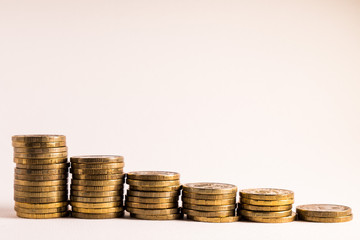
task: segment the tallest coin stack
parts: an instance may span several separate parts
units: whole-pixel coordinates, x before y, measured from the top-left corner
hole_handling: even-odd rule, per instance
[[[16,165],[15,171],[14,190],[15,209],[18,217],[31,218],[52,218],[61,217],[67,215],[68,196],[67,185],[68,170],[67,155],[66,138],[62,135],[16,135],[12,137],[12,144],[14,148],[14,161]]]

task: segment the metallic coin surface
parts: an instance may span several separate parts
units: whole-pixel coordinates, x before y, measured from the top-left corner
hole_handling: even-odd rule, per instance
[[[146,203],[166,203],[175,202],[177,203],[179,199],[179,197],[160,198],[159,197],[153,198],[146,197],[142,197],[126,196],[126,200],[131,202]]]
[[[245,198],[259,200],[280,200],[293,199],[294,197],[294,192],[289,190],[282,189],[268,188],[257,188],[255,189],[246,189],[240,190],[240,196]]]
[[[183,208],[185,209],[182,209],[182,212],[186,214],[191,216],[206,217],[224,217],[235,216],[235,211],[231,210],[232,211],[217,211],[213,212],[207,211],[209,212],[193,210],[187,209]]]
[[[84,208],[74,207],[73,205],[72,210],[73,212],[86,213],[96,213],[100,214],[105,213],[117,213],[122,212],[124,211],[123,207],[119,207],[103,208]]]
[[[285,211],[293,209],[291,203],[290,205],[274,206],[260,206],[244,204],[242,204],[239,206],[243,209],[253,211],[264,211],[268,212],[277,211]]]
[[[63,191],[45,192],[28,192],[16,191],[15,189],[14,194],[14,196],[17,197],[26,197],[33,198],[48,197],[52,197],[67,196],[67,191]]]
[[[15,173],[21,175],[54,175],[63,174],[67,174],[67,168],[53,169],[38,170],[36,169],[21,169],[15,168]]]
[[[76,174],[72,174],[72,178],[74,179],[83,180],[119,180],[124,178],[124,174],[112,174],[94,175]]]
[[[180,174],[176,172],[164,171],[135,171],[127,173],[127,177],[128,179],[141,180],[150,180],[158,181],[162,180],[166,181],[171,180],[179,180],[180,178]]]
[[[105,174],[105,175],[110,174],[123,174],[123,170],[122,168],[112,169],[77,169],[71,168],[70,171],[71,173],[76,174],[94,175],[98,175]]]
[[[280,200],[258,200],[243,198],[241,198],[240,201],[242,203],[253,205],[264,206],[277,206],[293,204],[294,203],[294,199]]]
[[[57,164],[16,164],[16,168],[21,169],[25,169],[42,170],[61,169],[66,169],[67,172],[69,165],[69,163],[59,163]]]
[[[123,191],[98,191],[94,192],[90,191],[81,191],[71,190],[71,192],[70,194],[74,196],[87,197],[104,197],[119,196],[123,196]]]
[[[15,179],[14,182],[15,185],[28,186],[40,186],[38,187],[47,186],[52,186],[65,185],[67,184],[67,180],[60,180],[42,181],[33,181],[21,180]]]
[[[184,191],[182,193],[183,197],[190,198],[205,200],[214,200],[231,199],[236,198],[236,193],[226,194],[205,194],[191,193]]]
[[[95,213],[85,213],[73,212],[71,213],[72,217],[78,218],[89,219],[105,219],[121,217],[123,216],[123,212],[107,213],[99,213],[101,214]]]
[[[19,217],[23,218],[38,219],[44,219],[55,218],[64,217],[68,215],[68,211],[64,211],[66,212],[52,213],[48,213],[40,214],[30,213],[16,212],[16,215]]]
[[[14,197],[14,199],[16,202],[27,203],[40,203],[38,204],[45,203],[55,203],[60,202],[67,201],[67,196],[59,196],[57,197],[39,197],[35,198],[25,197]]]
[[[150,215],[162,215],[175,214],[180,212],[179,208],[175,208],[161,209],[148,209],[134,208],[126,206],[126,211],[131,213],[133,214]]]
[[[350,215],[335,217],[323,217],[305,216],[300,216],[299,214],[299,219],[305,221],[317,222],[326,223],[334,223],[347,222],[352,220],[353,219],[353,215],[351,213]]]
[[[179,191],[159,192],[148,192],[140,191],[128,190],[127,193],[128,196],[140,197],[147,198],[166,198],[179,197],[180,193]]]
[[[109,169],[124,168],[125,165],[124,162],[119,162],[121,163],[103,163],[89,164],[71,163],[71,167],[74,169]]]
[[[27,147],[22,148],[18,147],[19,148],[14,148],[14,152],[17,153],[56,153],[67,152],[68,148],[66,147],[62,147],[44,148],[25,148]]]
[[[351,214],[352,212],[351,208],[347,206],[330,204],[309,204],[307,205],[301,205],[296,207],[296,210],[300,218],[302,216],[325,217],[336,217],[347,216]]]
[[[224,211],[235,210],[236,206],[235,204],[227,205],[208,206],[204,205],[198,205],[183,203],[183,208],[188,209],[190,209],[200,211]]]
[[[70,196],[70,200],[76,202],[93,203],[103,203],[107,202],[122,201],[123,197],[121,196],[103,197],[86,197]]]
[[[212,200],[205,200],[197,199],[187,198],[183,197],[182,200],[185,203],[199,205],[212,205],[210,206],[219,205],[228,205],[235,204],[236,200],[235,198],[231,199]]]
[[[66,158],[67,156],[67,152],[61,152],[59,153],[14,153],[14,158],[34,159],[43,159],[60,158]]]
[[[85,208],[97,209],[100,208],[100,209],[105,208],[121,207],[122,206],[122,202],[118,201],[113,202],[97,203],[92,203],[76,202],[72,201],[71,204],[72,207]]]
[[[130,214],[130,216],[136,218],[146,220],[171,220],[180,219],[184,216],[182,214],[178,214],[160,215],[153,215],[135,214]]]
[[[23,213],[41,214],[50,213],[58,213],[68,211],[67,206],[63,207],[55,208],[42,208],[44,209],[39,208],[35,209],[31,208],[23,208],[15,206],[15,211]]]
[[[35,186],[30,186],[14,185],[14,189],[15,191],[28,192],[38,193],[42,192],[46,192],[63,191],[67,191],[67,189],[68,189],[66,185],[48,186],[39,187]]]
[[[201,222],[218,223],[229,223],[239,221],[241,217],[239,216],[221,217],[199,217],[187,215],[187,218],[192,220]]]
[[[12,141],[15,142],[64,142],[66,141],[66,137],[63,135],[51,135],[46,134],[42,135],[16,135],[12,136]]]
[[[63,202],[47,203],[40,204],[28,203],[15,202],[15,207],[25,208],[34,209],[38,209],[55,208],[59,208],[63,207],[68,206],[68,202],[66,201]]]
[[[136,191],[153,192],[166,192],[179,191],[181,188],[181,186],[177,186],[159,187],[146,187],[136,186],[130,185],[130,190],[133,191],[133,190]]]
[[[71,159],[71,163],[87,163],[91,164],[98,163],[120,163],[124,162],[124,157],[116,155],[89,155],[85,156],[74,156],[69,159]]]
[[[178,180],[174,180],[158,181],[138,180],[128,179],[126,180],[127,184],[128,184],[132,186],[147,187],[161,187],[176,186],[180,186],[180,181]]]
[[[23,147],[30,148],[45,148],[60,147],[64,147],[66,146],[66,142],[64,141],[59,141],[57,142],[12,142],[12,146],[14,147],[25,148]]]
[[[71,187],[72,190],[81,191],[101,192],[104,191],[116,191],[123,190],[123,184],[116,185],[104,186],[88,186],[76,185],[72,184]]]
[[[260,212],[245,210],[241,210],[239,211],[241,215],[241,216],[254,217],[259,217],[274,218],[285,217],[293,215],[291,210],[275,212]]]
[[[49,164],[47,165],[63,163],[67,163],[67,158],[61,157],[62,158],[58,158],[42,159],[32,159],[18,158],[14,158],[14,162],[18,164],[36,165],[38,164],[40,165]]]
[[[289,216],[276,218],[258,217],[250,217],[242,216],[245,220],[254,221],[252,222],[270,223],[285,223],[294,221],[296,218],[296,213],[292,212],[293,213]]]
[[[125,202],[126,207],[136,208],[147,209],[163,209],[174,208],[178,207],[178,203],[177,202],[175,203],[140,203],[127,201],[126,204]]]
[[[228,194],[235,193],[237,192],[237,188],[235,185],[223,183],[202,182],[201,182],[199,183],[192,183],[184,184],[183,186],[183,190],[187,192],[203,194]]]
[[[123,185],[124,182],[123,179],[109,180],[84,180],[72,179],[71,181],[73,185],[90,186],[110,186]]]
[[[15,179],[18,180],[36,181],[43,181],[60,180],[66,180],[68,176],[67,174],[60,174],[54,175],[56,174],[50,175],[24,175],[16,174],[15,172]]]

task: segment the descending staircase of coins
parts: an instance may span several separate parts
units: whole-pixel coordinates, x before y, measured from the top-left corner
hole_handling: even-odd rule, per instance
[[[223,183],[204,182],[180,184],[180,173],[165,171],[135,171],[124,174],[124,160],[123,156],[107,155],[76,156],[68,158],[65,135],[16,135],[11,138],[14,149],[15,174],[14,187],[15,210],[18,217],[36,219],[45,219],[69,216],[85,219],[105,219],[123,217],[126,210],[132,218],[148,220],[172,220],[185,218],[194,221],[217,223],[225,223],[241,221],[247,221],[265,223],[286,223],[296,220],[327,223],[340,222],[346,222],[352,220],[352,209],[346,206],[330,204],[312,204],[297,206],[293,213],[294,192],[289,190],[269,188],[245,189],[239,191],[239,202],[236,201],[238,192],[235,185]],[[124,198],[124,183],[129,185]],[[71,180],[69,185],[69,173],[71,173]]]

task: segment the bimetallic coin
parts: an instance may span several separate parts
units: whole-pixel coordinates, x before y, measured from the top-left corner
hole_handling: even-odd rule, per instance
[[[63,180],[67,179],[68,175],[66,174],[62,174],[54,175],[56,174],[50,175],[24,175],[16,174],[15,172],[15,179],[18,180],[36,181],[44,181],[59,180]]]
[[[243,209],[253,211],[262,211],[266,212],[281,211],[285,211],[293,209],[291,203],[290,205],[274,206],[260,206],[244,204],[242,204],[239,206]]]
[[[33,159],[44,159],[59,158],[63,158],[67,157],[67,152],[62,152],[58,153],[14,153],[14,157],[16,158]]]
[[[205,200],[197,199],[187,198],[183,197],[182,200],[185,203],[200,205],[212,205],[210,206],[217,205],[226,205],[235,204],[236,200],[235,198],[231,199],[213,200]]]
[[[132,214],[149,215],[166,215],[179,213],[179,208],[158,209],[148,209],[134,208],[127,206],[126,207],[126,211],[132,213]]]
[[[229,223],[239,221],[241,217],[239,216],[221,217],[199,217],[187,215],[187,218],[192,220],[201,222],[218,223]]]
[[[221,211],[209,212],[193,210],[183,208],[182,211],[184,213],[191,216],[206,217],[224,217],[235,216],[235,212],[234,210],[226,211]]]
[[[166,203],[175,202],[177,203],[179,199],[179,197],[160,198],[158,197],[156,198],[142,197],[126,196],[126,201],[142,203]]]
[[[32,198],[28,197],[14,197],[14,199],[16,202],[27,203],[39,203],[37,204],[46,203],[54,203],[67,201],[67,196],[60,196],[56,197],[36,197]]]
[[[138,191],[128,190],[127,193],[128,196],[140,197],[145,198],[166,198],[179,197],[180,193],[179,191],[161,192],[148,192]]]
[[[244,189],[240,191],[240,196],[245,198],[259,200],[280,200],[293,199],[294,197],[294,192],[289,190],[282,189],[266,188],[257,188],[255,189]]]
[[[236,193],[226,194],[205,194],[191,193],[184,191],[182,193],[183,197],[190,198],[205,200],[214,200],[231,199],[236,198]]]
[[[12,136],[12,141],[15,142],[64,142],[66,141],[66,137],[63,135],[49,135],[45,134],[47,135],[16,135]]]
[[[21,175],[54,175],[63,174],[67,174],[67,168],[63,169],[47,169],[43,170],[31,169],[21,169],[15,168],[15,173]]]
[[[184,216],[182,214],[178,214],[160,215],[153,215],[135,214],[130,214],[130,216],[138,219],[149,220],[171,220],[180,219]]]
[[[122,186],[124,182],[123,179],[109,180],[85,180],[71,179],[72,185],[90,186],[116,186],[120,185]]]
[[[277,206],[293,204],[294,203],[294,199],[280,200],[256,200],[244,198],[242,198],[240,199],[241,203],[243,203],[252,205],[265,206]]]
[[[23,213],[41,214],[50,213],[56,213],[68,211],[67,206],[63,207],[55,208],[45,208],[41,209],[41,208],[36,209],[28,208],[23,208],[15,206],[15,211]]]
[[[198,205],[183,203],[183,208],[195,210],[200,211],[227,211],[231,210],[234,211],[236,207],[236,205],[235,204],[227,205],[208,206],[204,205]]]
[[[76,174],[75,174],[72,174],[73,179],[84,180],[119,180],[124,178],[124,174],[119,174],[95,175]]]
[[[124,211],[123,207],[119,207],[103,208],[84,208],[72,207],[72,211],[74,212],[85,213],[91,213],[96,214],[96,213],[100,214],[105,213],[117,213],[122,212]]]
[[[38,219],[44,219],[55,218],[64,217],[68,215],[68,211],[64,211],[66,212],[52,213],[48,213],[40,214],[28,213],[18,212],[15,214],[19,217],[23,218]]]
[[[119,196],[123,196],[123,191],[104,191],[102,192],[98,191],[94,192],[84,191],[79,191],[71,190],[71,192],[70,194],[74,196],[87,197],[104,197]]]
[[[94,213],[85,213],[73,212],[71,213],[72,217],[86,219],[105,219],[121,217],[123,216],[123,212],[107,213],[102,213],[98,214]]]
[[[69,159],[71,159],[71,163],[90,163],[88,164],[95,163],[120,163],[124,162],[124,157],[115,155],[90,155],[86,156],[74,156]]]
[[[180,186],[180,182],[179,180],[175,180],[157,181],[150,181],[138,180],[128,179],[126,180],[127,184],[128,184],[132,186],[147,187],[161,187],[176,186]]]
[[[296,210],[300,218],[302,216],[325,217],[336,217],[347,216],[351,214],[352,212],[351,208],[346,206],[330,204],[309,204],[307,205],[301,205],[296,207]]]
[[[136,208],[147,209],[163,209],[174,208],[178,207],[178,203],[153,203],[155,204],[148,203],[144,203],[130,202],[128,201],[125,203],[126,207]]]
[[[201,182],[199,183],[192,183],[184,184],[183,186],[183,190],[187,192],[193,193],[206,194],[228,194],[235,193],[237,192],[237,188],[235,185],[222,183],[221,183]]]
[[[272,218],[285,217],[293,215],[291,210],[275,212],[260,212],[244,210],[241,210],[239,211],[241,216],[254,217],[261,217]]]
[[[56,153],[67,152],[67,147],[62,147],[44,148],[25,148],[27,147],[22,148],[18,147],[19,148],[14,148],[14,152],[17,153],[37,153],[35,154],[42,153]]]
[[[64,147],[66,146],[66,142],[65,141],[62,141],[58,142],[12,142],[12,146],[18,148],[47,148],[60,147]]]
[[[34,186],[30,186],[14,185],[14,189],[15,191],[28,192],[32,192],[36,193],[45,192],[64,191],[67,191],[67,185],[49,186],[40,187]]]
[[[121,163],[105,163],[89,164],[85,164],[71,163],[71,167],[74,169],[84,169],[82,170],[89,169],[103,169],[101,170],[109,169],[124,168],[125,165],[124,162],[119,162]]]
[[[63,191],[45,192],[26,192],[16,191],[15,189],[14,193],[14,197],[27,197],[32,198],[49,197],[54,197],[67,196],[67,191]]]
[[[114,169],[77,169],[71,168],[70,171],[71,173],[76,174],[94,175],[105,174],[105,175],[110,174],[123,174],[123,170],[122,168]]]
[[[61,180],[43,181],[33,181],[21,180],[15,179],[14,182],[15,185],[28,186],[36,186],[40,187],[47,186],[52,186],[65,185],[67,184],[67,180]]]
[[[353,215],[351,213],[350,215],[337,217],[323,217],[305,216],[300,216],[299,214],[299,219],[305,221],[317,222],[326,223],[334,223],[347,222],[352,220],[353,219]]]
[[[151,180],[157,181],[164,180],[162,181],[175,180],[179,180],[180,178],[180,174],[176,172],[164,171],[133,171],[135,172],[130,172],[127,174],[127,178],[129,179],[140,180],[148,180],[153,181]]]
[[[242,216],[244,219],[255,222],[268,223],[285,223],[294,221],[296,218],[296,213],[292,212],[292,215],[284,217],[275,218],[257,217],[250,217]]]
[[[107,186],[88,186],[76,185],[72,184],[71,187],[72,190],[81,191],[101,192],[104,191],[116,191],[123,190],[123,184]]]
[[[114,202],[96,203],[92,203],[74,202],[72,200],[71,205],[72,207],[83,208],[99,209],[108,208],[118,207],[122,207],[122,202],[118,201]]]
[[[68,202],[66,201],[63,202],[47,203],[40,204],[28,203],[15,202],[15,207],[23,208],[36,209],[42,209],[51,208],[49,209],[55,208],[59,208],[63,207],[68,206]]]
[[[62,157],[60,158],[42,159],[32,159],[18,158],[14,158],[14,162],[18,164],[36,165],[45,165],[45,164],[49,165],[63,163],[67,163],[67,158]]]
[[[153,192],[166,192],[179,191],[181,188],[181,186],[177,186],[161,187],[146,187],[136,186],[130,185],[130,189],[131,191],[135,190],[136,191]]]
[[[59,163],[57,164],[22,164],[16,164],[16,168],[21,169],[27,169],[40,170],[44,170],[61,169],[65,169],[67,172],[69,165],[69,163]]]
[[[102,203],[107,202],[122,201],[123,197],[124,196],[120,196],[104,197],[86,197],[70,196],[70,200],[73,202],[77,202],[94,203]]]

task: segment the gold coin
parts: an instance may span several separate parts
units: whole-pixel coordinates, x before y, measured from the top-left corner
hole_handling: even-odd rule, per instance
[[[135,214],[130,214],[130,216],[138,219],[149,220],[171,220],[180,219],[184,216],[182,214],[178,214],[160,215],[153,215]]]
[[[71,190],[71,192],[70,194],[74,196],[85,197],[104,197],[119,196],[123,196],[123,191],[102,191],[104,192],[99,191],[95,192],[87,191],[81,191]]]
[[[34,198],[26,197],[14,197],[14,200],[18,202],[25,203],[39,203],[37,204],[46,203],[53,203],[67,201],[67,196],[60,196],[56,197],[32,197]]]
[[[221,183],[201,182],[199,183],[192,183],[184,184],[183,186],[183,190],[187,192],[193,193],[206,194],[228,194],[235,193],[237,192],[237,188],[235,185],[222,183]]]
[[[179,180],[165,181],[148,181],[136,180],[128,179],[126,180],[127,184],[128,184],[132,186],[147,187],[161,187],[176,186],[180,186],[180,182]]]
[[[135,171],[133,172],[129,172],[127,175],[128,180],[129,179],[140,180],[161,181],[160,180],[166,181],[173,180],[179,180],[180,178],[180,174],[176,172],[162,171]]]
[[[252,217],[257,217],[274,218],[285,217],[293,215],[291,210],[275,212],[260,212],[244,210],[240,210],[239,213],[240,211],[241,216]]]
[[[292,205],[290,204],[291,205],[274,206],[260,206],[244,204],[242,204],[240,205],[242,209],[253,211],[264,211],[268,212],[283,211],[290,210],[292,209]]]
[[[200,205],[226,205],[235,204],[236,200],[235,198],[231,199],[213,200],[205,200],[197,199],[187,198],[183,197],[182,200],[185,203]]]
[[[243,203],[252,205],[265,206],[277,206],[293,204],[294,203],[294,199],[280,200],[256,200],[244,198],[242,198],[240,199],[241,203]]]
[[[62,147],[44,148],[34,148],[20,147],[16,147],[18,148],[14,148],[14,152],[17,153],[33,153],[37,154],[48,153],[60,153],[67,152],[68,148],[66,147]]]
[[[38,214],[30,213],[26,213],[18,212],[15,214],[19,217],[23,218],[38,219],[44,219],[55,218],[64,217],[68,215],[68,213],[66,210],[65,212],[51,213]]]
[[[14,162],[18,164],[36,165],[47,165],[63,163],[67,163],[67,158],[62,157],[60,158],[42,159],[32,159],[18,158],[14,158]]]
[[[15,206],[15,211],[23,213],[41,214],[50,213],[56,213],[63,212],[67,211],[67,206],[58,208],[47,208],[41,209],[23,208]]]
[[[95,163],[120,163],[124,162],[124,158],[122,156],[110,155],[90,155],[88,156],[74,156],[69,159],[71,159],[71,163],[83,163],[85,164],[90,163],[88,164]]]
[[[68,178],[67,174],[49,175],[24,175],[16,174],[15,172],[15,179],[18,180],[36,181],[42,181],[59,180],[64,180]]]
[[[66,141],[66,137],[63,135],[16,135],[12,136],[12,141],[15,142],[64,142]]]
[[[31,181],[21,180],[15,179],[14,182],[15,185],[28,186],[36,186],[40,187],[47,186],[52,186],[65,185],[67,184],[67,180],[61,180],[43,181]]]
[[[235,212],[234,210],[224,211],[220,211],[210,212],[200,211],[183,208],[182,211],[184,213],[191,216],[206,217],[224,217],[235,216]]]
[[[123,216],[123,212],[107,213],[95,214],[97,213],[85,213],[73,212],[71,213],[72,217],[86,219],[105,219],[121,217]]]
[[[133,214],[148,215],[166,215],[179,213],[179,208],[158,209],[148,209],[134,208],[127,206],[126,207],[126,211],[127,211]]]
[[[70,171],[71,173],[76,174],[94,175],[103,174],[123,174],[123,170],[122,168],[114,169],[75,169],[71,168]]]
[[[128,196],[140,197],[157,198],[166,198],[179,197],[180,193],[179,191],[161,192],[148,192],[138,191],[128,190],[127,193]]]
[[[294,197],[294,192],[289,190],[282,189],[266,188],[258,188],[254,189],[244,189],[240,191],[240,196],[244,198],[250,199],[261,200],[282,200],[293,199]]]
[[[191,193],[184,191],[182,193],[183,197],[190,198],[205,200],[214,200],[231,199],[236,198],[236,193],[226,194],[205,194]]]
[[[27,148],[45,148],[60,147],[64,147],[66,146],[66,142],[64,141],[61,141],[57,142],[12,142],[12,146],[14,147],[18,147],[22,148],[26,147]]]
[[[346,206],[330,204],[309,204],[307,205],[301,205],[296,207],[297,215],[298,213],[299,217],[305,216],[322,217],[336,217],[347,216],[351,214],[352,212],[351,208]]]
[[[15,173],[21,175],[54,175],[63,174],[67,174],[67,169],[47,169],[43,170],[31,169],[21,169],[15,168]]]
[[[71,202],[71,206],[73,207],[82,208],[86,208],[97,209],[118,207],[122,207],[122,202],[118,201],[114,202],[110,202],[100,203],[91,203],[75,202]]]
[[[285,223],[294,221],[296,217],[296,213],[292,212],[293,213],[289,216],[276,218],[258,217],[249,217],[243,216],[244,219],[255,222],[268,223]]]
[[[175,202],[177,203],[179,199],[179,197],[160,198],[138,197],[130,196],[126,196],[126,200],[131,202],[146,203],[168,203]]]
[[[72,168],[77,169],[104,169],[102,170],[109,169],[124,168],[125,165],[124,162],[119,162],[121,163],[110,163],[92,164],[85,164],[71,163]]]
[[[64,191],[68,191],[66,190],[68,189],[66,185],[50,186],[39,187],[35,186],[30,186],[14,185],[14,189],[15,191],[28,192],[32,192],[36,193],[45,192]]]
[[[351,213],[350,215],[337,217],[323,217],[305,216],[300,216],[299,214],[299,219],[305,221],[317,222],[328,223],[334,223],[347,222],[352,220],[353,219],[353,215]]]
[[[33,159],[44,159],[59,158],[63,158],[67,157],[67,152],[62,152],[58,153],[14,153],[14,157],[16,158]]]
[[[109,186],[86,186],[76,185],[72,184],[71,187],[72,190],[81,191],[101,192],[104,191],[116,191],[124,189],[122,184]]]
[[[135,190],[136,191],[153,192],[166,192],[179,191],[181,188],[181,186],[177,186],[159,187],[147,187],[135,186],[131,185],[130,188],[131,191]]]
[[[96,214],[96,213],[100,214],[105,213],[117,213],[122,212],[124,211],[123,207],[119,207],[105,208],[84,208],[72,207],[72,211],[74,212],[85,213],[91,213]]]
[[[124,178],[124,174],[111,174],[105,175],[107,174],[101,175],[94,175],[76,174],[72,174],[73,179],[84,180],[119,180]]]
[[[108,180],[85,180],[71,179],[72,185],[90,186],[116,186],[120,185],[122,186],[124,181],[122,180],[124,179]]]
[[[144,203],[130,202],[128,201],[125,203],[126,207],[136,208],[147,209],[165,209],[178,207],[178,203],[152,203],[154,204],[148,203]]]
[[[94,203],[102,203],[107,202],[122,201],[123,197],[124,196],[120,196],[104,197],[80,197],[71,195],[70,198],[72,202],[77,202]]]
[[[31,164],[33,165],[27,164],[16,164],[16,168],[21,169],[25,169],[42,170],[61,169],[65,169],[67,172],[69,165],[68,163],[59,163],[57,164]]]
[[[241,217],[239,216],[220,217],[199,217],[187,215],[187,218],[192,220],[201,222],[218,223],[229,223],[239,221]]]
[[[17,197],[27,197],[32,198],[49,197],[54,197],[67,196],[67,191],[63,191],[47,192],[23,192],[14,190],[14,196]]]
[[[208,206],[204,205],[198,205],[183,203],[183,208],[200,211],[227,211],[231,210],[234,211],[236,207],[236,205],[235,204],[227,205]]]
[[[51,208],[49,209],[55,208],[59,208],[63,207],[68,206],[68,202],[66,201],[63,202],[47,203],[40,204],[28,203],[15,202],[15,207],[23,208],[36,209],[42,209]]]

